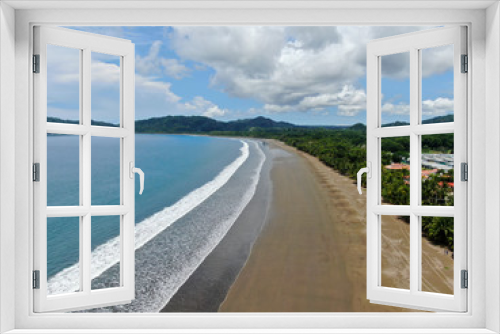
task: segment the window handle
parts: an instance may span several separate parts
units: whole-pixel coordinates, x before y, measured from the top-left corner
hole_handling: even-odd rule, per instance
[[[135,173],[139,174],[140,180],[140,189],[139,194],[142,195],[144,188],[144,180],[145,176],[143,171],[139,168],[134,167],[134,162],[130,162],[129,165],[130,175],[129,175],[131,179],[134,179],[134,173]]]
[[[371,162],[367,162],[367,167],[360,169],[357,173],[357,187],[359,194],[362,194],[362,190],[361,188],[362,182],[361,178],[363,173],[367,173],[367,177],[370,178],[371,178]]]

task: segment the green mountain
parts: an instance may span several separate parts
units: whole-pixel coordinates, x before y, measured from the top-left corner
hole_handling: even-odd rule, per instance
[[[422,121],[422,124],[431,124],[438,123],[453,122],[454,120],[454,114],[449,114],[451,115],[439,116],[429,119]],[[397,121],[395,122],[381,125],[384,127],[405,126],[410,125],[410,124],[406,122]]]
[[[136,121],[135,127],[136,133],[203,133],[215,131],[248,131],[256,128],[263,129],[290,128],[296,127],[295,125],[284,122],[277,122],[261,116],[251,119],[245,119],[227,122],[218,121],[204,116],[166,116],[164,117],[154,118]]]
[[[247,131],[253,128],[260,128],[264,129],[275,128],[292,128],[297,126],[293,124],[285,122],[277,122],[271,119],[260,116],[252,119],[245,119],[227,122],[225,126],[227,131]]]
[[[425,124],[440,123],[449,122],[453,122],[454,120],[454,116],[453,114],[449,114],[451,115],[439,116],[426,120],[425,120],[421,123]]]
[[[350,130],[365,131],[366,131],[366,125],[361,123],[357,123],[354,125],[349,127]]]
[[[64,120],[59,118],[53,117],[47,117],[47,122],[61,123],[72,124],[79,124],[79,121],[73,120]],[[105,122],[99,121],[91,120],[91,125],[100,126],[117,127],[120,125]]]
[[[225,122],[202,116],[166,116],[136,121],[135,126],[136,133],[205,133],[217,131],[222,132],[229,132],[250,131],[258,129],[263,130],[296,129],[345,129],[361,131],[366,131],[366,125],[360,123],[350,126],[300,126],[285,122],[278,122],[268,118],[260,116],[252,119],[244,119],[233,121]],[[447,122],[453,122],[454,116],[452,115],[436,117],[423,121],[423,124],[427,124]],[[74,120],[64,120],[53,117],[47,117],[47,122],[52,122],[74,124],[79,124],[79,122]],[[91,125],[116,127],[119,125],[105,122],[92,120]],[[409,125],[409,123],[400,121],[382,125],[384,127]]]

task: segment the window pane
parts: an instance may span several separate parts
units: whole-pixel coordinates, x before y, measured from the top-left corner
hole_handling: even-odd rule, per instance
[[[382,153],[381,158],[381,184],[382,204],[403,205],[410,205],[410,147],[409,149],[410,141],[409,137],[391,137],[391,138],[381,138],[381,149]]]
[[[450,217],[422,217],[422,251],[421,255],[422,261],[422,283],[421,290],[423,291],[450,294],[453,294],[454,274],[453,244],[454,228],[454,218]]]
[[[381,286],[388,287],[406,289],[410,289],[410,220],[408,216],[381,216],[381,267]]]
[[[80,286],[80,268],[79,264],[80,254],[80,217],[58,217],[56,218],[47,218],[47,271],[48,287],[47,294],[52,295],[78,291]]]
[[[96,137],[91,137],[92,173],[92,194],[91,205],[120,205],[120,146],[121,138]]]
[[[81,50],[52,45],[47,45],[47,122],[53,122],[74,123],[78,124],[80,121],[80,58]]]
[[[120,260],[121,256],[120,227],[120,216],[92,216],[91,237],[91,248],[92,246],[91,265],[92,289],[100,289],[120,286]]]
[[[80,138],[76,135],[59,135],[47,134],[47,206],[76,206],[80,205],[79,181],[80,179],[79,148]]]
[[[92,64],[91,69],[92,73],[91,88],[91,117],[93,125],[110,126],[119,126],[120,122],[121,94],[120,89],[120,78],[121,74],[120,67],[120,63],[121,57],[92,52]]]
[[[422,74],[421,93],[422,91],[421,102],[421,115],[423,124],[434,123],[453,122],[454,118],[454,66],[453,62],[454,50],[453,45],[447,45],[434,48],[425,49],[421,50]]]
[[[409,102],[410,91],[409,72],[409,61],[410,59],[409,52],[405,52],[397,54],[381,56],[381,71],[382,75],[381,82],[381,93],[382,97],[381,106],[381,122],[382,126],[396,126],[409,125],[410,121]]]
[[[437,134],[435,135],[426,135],[422,136],[422,191],[422,205],[443,206],[454,206],[454,200],[454,134]]]

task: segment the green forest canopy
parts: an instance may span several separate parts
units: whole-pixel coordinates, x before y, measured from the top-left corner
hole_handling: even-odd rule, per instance
[[[326,165],[346,176],[355,179],[359,169],[366,167],[366,126],[360,123],[349,127],[299,126],[284,122],[277,122],[264,117],[227,122],[223,122],[201,116],[168,116],[136,121],[136,133],[168,133],[199,134],[276,139],[316,157]],[[382,198],[385,203],[397,205],[410,205],[409,189],[409,171],[405,169],[385,169],[386,164],[405,162],[409,157],[410,145],[409,137],[382,138],[381,144],[382,158]],[[453,188],[448,185],[454,181],[453,170],[447,172],[441,171],[430,175],[422,184],[422,205],[454,206]],[[432,241],[453,249],[453,218],[445,217],[422,217],[422,232]],[[454,134],[422,135],[422,153],[453,153]],[[453,122],[453,114],[427,120],[422,123]],[[78,121],[65,120],[49,117],[47,121],[78,124]],[[112,126],[118,125],[93,120],[91,125]],[[408,123],[398,122],[385,126],[404,126]],[[407,222],[409,217],[400,217]],[[366,185],[365,177],[362,184]]]

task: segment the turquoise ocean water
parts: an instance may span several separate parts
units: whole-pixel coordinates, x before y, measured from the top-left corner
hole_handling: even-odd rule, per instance
[[[188,246],[193,255],[186,256],[185,262],[193,258],[202,259],[212,242],[205,241],[221,237],[222,226],[203,224],[205,231],[195,230],[194,224],[199,224],[199,218],[190,225],[185,222],[197,210],[202,210],[204,205],[214,202],[213,198],[231,193],[231,199],[220,199],[225,203],[215,203],[216,207],[227,208],[219,210],[210,209],[210,214],[220,214],[214,222],[222,222],[240,207],[256,175],[259,170],[259,165],[264,159],[257,144],[253,142],[246,143],[236,139],[175,135],[144,135],[136,135],[136,166],[140,167],[146,175],[145,190],[142,196],[138,194],[138,180],[136,180],[136,248],[148,248],[163,235],[169,235],[188,228],[180,242]],[[47,222],[47,263],[49,290],[51,294],[74,291],[78,284],[79,238],[79,217],[60,218],[49,218]],[[78,205],[80,201],[79,178],[79,140],[77,136],[47,136],[48,205]],[[92,139],[92,205],[119,205],[119,174],[120,144],[119,139],[96,137]],[[116,286],[119,263],[114,263],[110,255],[113,251],[112,244],[119,234],[119,216],[92,217],[92,261],[93,289]],[[153,306],[141,305],[135,311],[150,311],[162,304],[173,292],[164,294]],[[140,262],[151,263],[147,255],[136,255],[136,272]],[[171,256],[176,256],[182,245],[170,249]],[[180,273],[178,283],[184,279]],[[228,182],[239,177],[240,181]],[[189,228],[194,232],[190,237]]]

